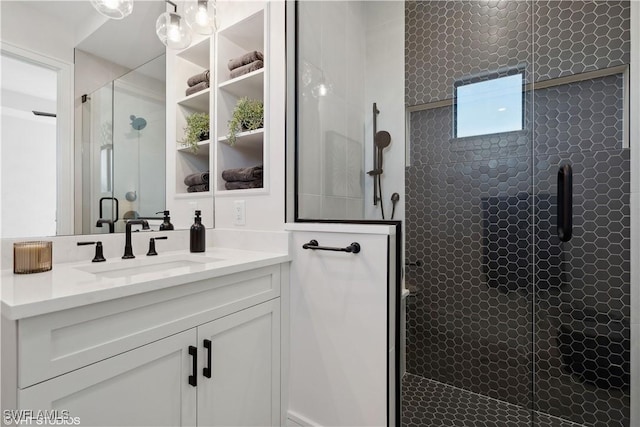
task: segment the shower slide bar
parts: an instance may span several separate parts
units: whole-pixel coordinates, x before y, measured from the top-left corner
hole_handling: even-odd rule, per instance
[[[377,116],[380,112],[377,107],[377,103],[374,102],[372,107],[373,117],[373,140],[374,142],[377,132]],[[378,198],[378,175],[372,175],[374,178],[373,201],[373,205],[377,206]],[[379,161],[378,156],[378,150],[376,149],[374,143],[373,158],[373,172],[380,169]]]
[[[344,248],[332,247],[319,246],[318,240],[310,240],[310,243],[303,244],[302,248],[305,249],[319,250],[340,252],[344,252],[356,254],[360,252],[361,248],[360,244],[356,242],[351,243],[350,245]]]

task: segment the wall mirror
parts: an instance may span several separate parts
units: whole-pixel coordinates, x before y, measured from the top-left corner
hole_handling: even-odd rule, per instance
[[[125,220],[140,217],[162,217],[157,212],[165,209],[166,156],[165,47],[155,35],[155,21],[166,9],[165,1],[136,1],[132,14],[121,20],[109,19],[103,16],[87,1],[1,1],[2,74],[2,219],[1,238],[124,232]]]

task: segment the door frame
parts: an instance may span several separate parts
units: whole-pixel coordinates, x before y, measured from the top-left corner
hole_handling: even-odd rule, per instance
[[[57,141],[56,148],[57,203],[56,210],[56,235],[74,235],[74,137],[73,133],[74,125],[73,113],[74,109],[73,97],[74,81],[74,71],[73,64],[58,60],[17,46],[6,42],[0,42],[0,50],[1,54],[53,70],[57,73],[57,86],[56,137]]]

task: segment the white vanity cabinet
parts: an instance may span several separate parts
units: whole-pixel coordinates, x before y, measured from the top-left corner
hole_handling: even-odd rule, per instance
[[[27,410],[68,410],[71,417],[79,417],[81,426],[196,426],[196,400],[197,388],[189,385],[187,378],[192,369],[188,348],[196,343],[196,330],[189,330],[166,338],[24,389],[18,392],[19,408]]]
[[[203,368],[199,371],[204,374],[204,368],[210,367],[210,377],[199,378],[197,398],[197,425],[202,426],[280,426],[280,309],[278,300],[273,300],[203,325],[197,329],[199,342],[204,346],[205,341],[210,344],[211,351],[204,349],[200,364]]]
[[[15,324],[16,355],[16,399],[14,408],[7,407],[3,398],[3,409],[46,410],[68,410],[71,417],[80,417],[80,426],[275,426],[281,425],[281,347],[280,290],[281,268],[289,268],[286,264],[279,264],[128,297],[18,320]]]

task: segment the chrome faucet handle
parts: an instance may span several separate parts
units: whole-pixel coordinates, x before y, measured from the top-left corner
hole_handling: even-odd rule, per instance
[[[86,241],[84,242],[77,242],[77,245],[80,246],[91,245],[95,245],[95,252],[94,257],[91,262],[102,262],[106,261],[103,254],[103,246],[101,241],[94,242],[92,241]]]

